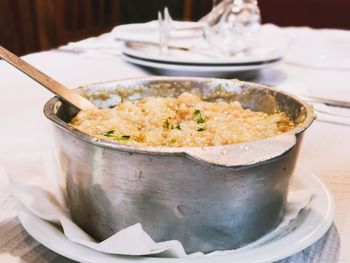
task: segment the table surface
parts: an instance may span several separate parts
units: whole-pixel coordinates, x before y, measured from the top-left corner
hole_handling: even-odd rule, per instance
[[[52,97],[51,93],[29,78],[2,61],[0,61],[0,88],[1,92],[0,101],[0,156],[17,153],[45,152],[52,149],[52,136],[49,122],[44,116],[42,111],[44,103]],[[333,124],[320,121],[315,121],[305,134],[299,156],[299,164],[319,176],[332,192],[335,200],[336,207],[335,224],[341,238],[341,249],[338,262],[350,262],[350,126]],[[87,58],[71,53],[53,50],[24,56],[24,59],[68,87],[73,88],[85,84],[103,81],[145,76],[150,75],[146,71],[131,64],[124,62],[120,56],[107,56],[95,58]],[[320,69],[289,64],[283,61],[269,69],[264,69],[254,81],[275,85],[282,89],[296,93],[303,93],[307,92],[317,96],[350,101],[350,70],[342,70]],[[0,205],[0,229],[7,229],[16,239],[20,239],[24,236],[19,234],[23,229],[18,228],[18,219],[8,211],[14,211],[12,205],[4,201]],[[330,30],[314,30],[303,28],[286,29],[295,32],[303,32],[320,35],[331,32],[337,34],[345,39],[348,45],[347,53],[343,56],[350,56],[350,31]],[[0,248],[0,255],[7,254],[6,249]],[[33,262],[30,257],[22,262]],[[28,244],[35,240],[22,240]],[[57,262],[63,262],[63,258],[56,258]],[[0,237],[1,248],[5,246],[2,242]],[[37,244],[31,248],[35,251]],[[304,49],[311,48],[308,44]],[[15,225],[17,230],[13,231]]]

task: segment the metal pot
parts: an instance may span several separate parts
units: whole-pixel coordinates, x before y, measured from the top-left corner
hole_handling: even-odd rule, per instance
[[[56,98],[49,100],[44,107],[44,113],[55,125],[55,134],[60,161],[66,173],[66,198],[72,218],[83,229],[97,240],[105,239],[122,229],[136,223],[141,223],[145,231],[156,241],[176,239],[182,243],[187,253],[199,251],[206,252],[237,248],[255,240],[273,229],[283,217],[289,181],[294,169],[302,132],[313,122],[314,115],[311,107],[295,97],[265,86],[233,80],[190,78],[153,77],[94,84],[83,87],[77,90],[100,107],[107,107],[115,104],[124,99],[138,99],[145,96],[175,96],[186,90],[194,90],[207,100],[215,100],[219,98],[226,100],[239,100],[244,107],[265,112],[284,111],[296,124],[296,128],[281,135],[248,143],[207,147],[156,147],[130,146],[93,138],[67,124],[78,111]]]

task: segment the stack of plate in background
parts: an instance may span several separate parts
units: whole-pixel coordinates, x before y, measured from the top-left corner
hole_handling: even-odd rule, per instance
[[[143,67],[157,74],[164,75],[200,76],[211,77],[233,77],[248,78],[256,73],[263,68],[270,67],[278,62],[282,59],[288,41],[279,28],[271,25],[263,25],[254,39],[253,43],[249,48],[232,55],[223,54],[208,44],[204,36],[198,29],[200,26],[195,22],[174,22],[180,30],[194,28],[192,32],[188,33],[189,37],[182,37],[170,39],[166,49],[162,48],[159,43],[158,23],[155,21],[144,24],[132,24],[120,26],[113,30],[113,34],[117,40],[124,42],[124,46],[122,52],[124,59],[129,62]]]

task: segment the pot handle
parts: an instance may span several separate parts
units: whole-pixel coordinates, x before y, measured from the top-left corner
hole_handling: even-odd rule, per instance
[[[292,133],[285,133],[280,135],[264,139],[254,141],[246,143],[225,145],[212,147],[193,148],[189,149],[185,152],[189,157],[198,161],[214,165],[229,167],[238,167],[251,165],[270,160],[270,159],[277,158],[293,148],[296,144],[296,136]]]

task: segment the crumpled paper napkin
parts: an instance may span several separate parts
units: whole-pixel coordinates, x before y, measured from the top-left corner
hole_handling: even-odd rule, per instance
[[[179,241],[173,240],[162,242],[155,242],[142,228],[141,224],[134,224],[116,233],[107,239],[101,242],[97,242],[72,221],[66,206],[64,196],[64,177],[56,159],[53,153],[47,152],[43,153],[18,154],[4,158],[1,161],[5,168],[8,176],[12,193],[16,200],[24,206],[36,216],[50,222],[61,226],[67,238],[71,241],[98,251],[108,253],[126,255],[145,255],[160,254],[169,257],[184,257],[189,256],[193,257],[234,253],[235,250],[217,251],[205,255],[200,252],[186,255],[183,247]],[[308,205],[312,197],[312,190],[308,189],[302,189],[297,192],[290,192],[285,216],[282,221],[276,229],[255,242],[237,250],[236,251],[260,245],[276,238],[284,234],[286,230],[298,215],[300,211]]]

